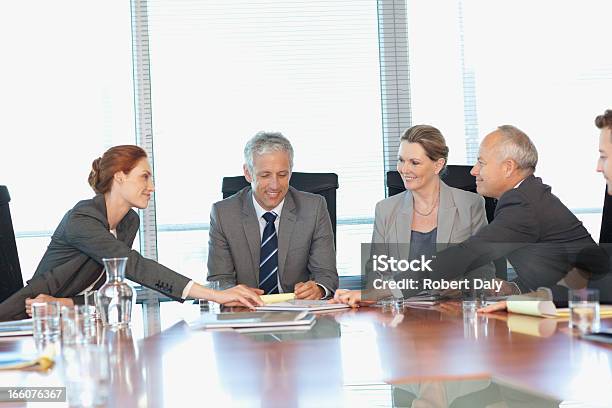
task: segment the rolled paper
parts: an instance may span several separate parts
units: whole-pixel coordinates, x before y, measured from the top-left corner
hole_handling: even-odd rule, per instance
[[[508,299],[507,304],[507,310],[512,313],[536,316],[541,317],[555,317],[557,313],[555,305],[552,301],[528,300],[512,300]]]

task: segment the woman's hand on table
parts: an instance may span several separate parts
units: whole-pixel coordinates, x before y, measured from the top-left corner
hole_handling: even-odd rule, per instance
[[[210,300],[228,306],[238,306],[247,307],[250,309],[254,310],[255,306],[263,306],[264,304],[259,296],[264,294],[263,290],[255,288],[251,288],[245,285],[241,284],[224,290],[218,291],[214,291],[214,293]]]
[[[375,301],[368,301],[362,300],[362,290],[354,290],[338,289],[335,293],[334,298],[329,301],[329,303],[339,304],[341,303],[346,304],[352,307],[357,308],[357,307],[370,305],[375,303]]]

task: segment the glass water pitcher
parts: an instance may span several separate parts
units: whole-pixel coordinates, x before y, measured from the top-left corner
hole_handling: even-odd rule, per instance
[[[125,257],[121,258],[102,258],[107,276],[107,281],[97,292],[97,298],[100,316],[102,320],[103,325],[117,329],[128,327],[131,319],[131,312],[134,292],[129,284],[125,280],[125,270],[128,258]]]

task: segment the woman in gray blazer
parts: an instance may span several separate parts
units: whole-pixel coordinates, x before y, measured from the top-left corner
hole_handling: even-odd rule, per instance
[[[440,179],[440,173],[445,169],[449,150],[442,134],[438,129],[427,125],[417,125],[406,130],[400,139],[397,167],[406,188],[405,192],[380,201],[376,206],[372,242],[376,247],[376,252],[382,252],[396,259],[406,259],[405,253],[408,248],[412,259],[414,254],[432,255],[436,250],[436,244],[461,243],[487,224],[484,198],[477,194],[450,187]],[[356,305],[361,301],[361,291],[350,291],[340,289],[336,291],[335,301]],[[493,278],[495,268],[491,265],[477,271],[477,277]]]
[[[94,160],[89,177],[89,183],[97,194],[93,199],[83,200],[66,213],[53,235],[50,243],[33,277],[26,286],[0,304],[0,320],[20,319],[30,314],[31,304],[35,302],[58,301],[66,306],[84,302],[82,293],[99,288],[105,281],[105,274],[102,265],[102,258],[127,257],[126,278],[161,292],[176,300],[181,301],[188,297],[209,299],[222,304],[251,306],[263,304],[258,296],[262,291],[241,285],[222,291],[211,290],[167,268],[153,260],[145,258],[131,248],[140,224],[139,217],[133,207],[143,209],[147,207],[154,189],[151,169],[145,151],[138,146],[124,145],[110,148],[102,157]]]

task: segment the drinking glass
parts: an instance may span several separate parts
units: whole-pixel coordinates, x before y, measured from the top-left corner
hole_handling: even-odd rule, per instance
[[[33,330],[33,336],[37,346],[43,347],[49,343],[54,343],[58,341],[60,336],[60,306],[59,302],[47,302],[45,303],[33,303],[32,306]]]
[[[582,333],[588,333],[598,331],[600,323],[599,302],[599,291],[596,289],[578,289],[578,290],[569,290],[569,305],[570,315],[569,328],[576,328]]]
[[[97,290],[94,290],[90,291],[86,291],[84,294],[84,305],[86,306],[90,306],[94,307],[94,317],[97,321],[100,317],[98,310],[99,307],[96,300],[97,296]]]
[[[219,303],[209,300],[203,299],[199,299],[200,312],[209,313],[213,313],[217,314],[221,312],[221,306]],[[220,281],[209,281],[206,285],[207,288],[214,290],[220,290]]]
[[[94,306],[77,305],[70,307],[65,306],[61,308],[62,338],[62,344],[69,345],[92,342],[95,337],[96,325],[94,315]]]
[[[480,305],[479,301],[475,299],[467,299],[462,301],[462,308],[464,315],[469,314],[476,313],[476,312]]]

